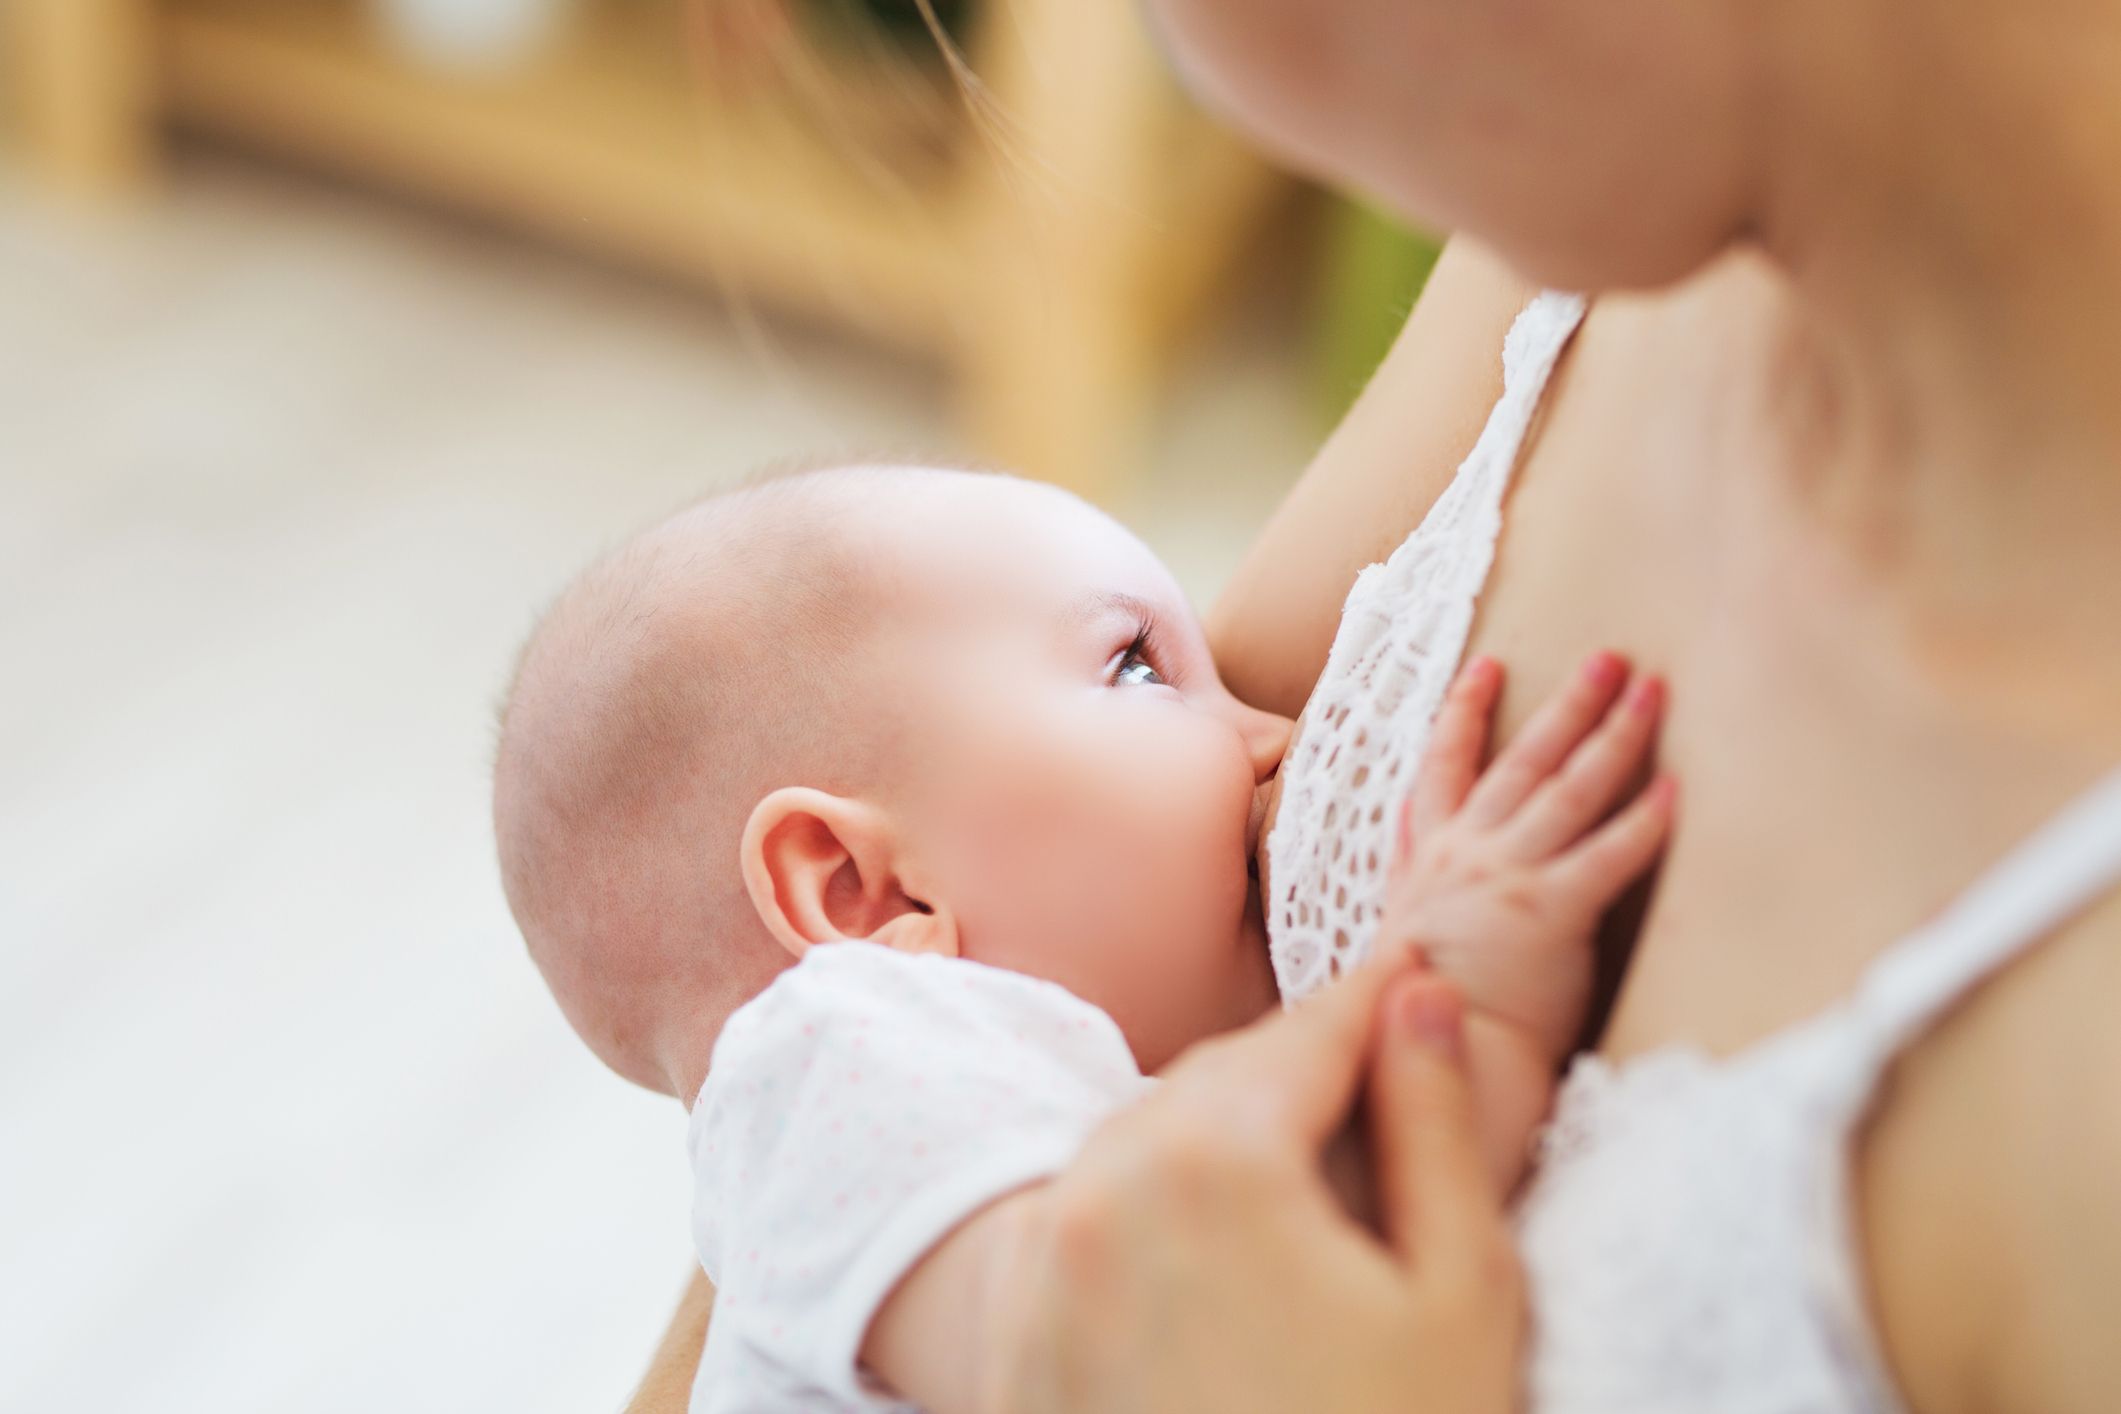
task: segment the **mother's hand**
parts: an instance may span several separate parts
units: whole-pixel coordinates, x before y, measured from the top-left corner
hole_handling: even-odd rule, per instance
[[[997,1404],[1008,1410],[1164,1414],[1180,1411],[1503,1411],[1515,1408],[1524,1307],[1514,1249],[1487,1177],[1461,1066],[1460,1003],[1445,983],[1410,970],[1406,958],[1375,960],[1301,1007],[1189,1052],[1148,1099],[1110,1120],[1043,1197],[1008,1285],[1015,1307],[998,1312]],[[1322,1152],[1343,1129],[1366,1076],[1383,1239],[1348,1217],[1322,1173]]]

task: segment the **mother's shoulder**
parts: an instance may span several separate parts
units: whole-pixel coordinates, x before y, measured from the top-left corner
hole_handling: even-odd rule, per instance
[[[2121,993],[2121,895],[2110,896],[1996,977],[1906,1055],[1892,1075],[1855,1154],[1855,1187],[1872,1303],[1888,1356],[1913,1409],[1925,1414],[1991,1409],[2108,1410],[2121,1407],[2121,1343],[2112,1340],[2113,1316],[2121,1302],[2121,1027],[2113,1024]]]

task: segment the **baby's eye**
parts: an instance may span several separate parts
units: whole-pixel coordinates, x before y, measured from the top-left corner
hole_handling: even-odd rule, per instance
[[[1157,663],[1168,661],[1162,650],[1154,621],[1145,618],[1138,626],[1134,635],[1111,661],[1109,682],[1115,686],[1146,686],[1175,685],[1156,667]]]
[[[1137,653],[1130,653],[1123,661],[1114,678],[1115,684],[1148,685],[1161,685],[1164,681],[1153,665]]]

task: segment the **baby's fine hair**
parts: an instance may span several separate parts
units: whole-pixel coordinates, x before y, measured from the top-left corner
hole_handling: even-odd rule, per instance
[[[677,1035],[696,1045],[789,962],[752,909],[739,871],[738,846],[749,811],[768,790],[793,780],[846,792],[860,791],[887,762],[888,708],[863,683],[878,612],[881,563],[873,548],[892,514],[913,514],[919,487],[967,472],[859,463],[783,470],[688,505],[599,557],[563,591],[530,633],[503,702],[495,764],[494,821],[503,889],[531,954],[573,1027],[613,1070],[649,1088],[670,1090],[688,1060],[673,1051]]]

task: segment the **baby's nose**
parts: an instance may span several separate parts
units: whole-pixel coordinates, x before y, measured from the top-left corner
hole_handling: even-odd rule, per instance
[[[1247,707],[1247,719],[1242,729],[1254,769],[1255,781],[1263,785],[1275,777],[1292,739],[1297,724],[1289,718]]]

